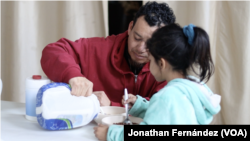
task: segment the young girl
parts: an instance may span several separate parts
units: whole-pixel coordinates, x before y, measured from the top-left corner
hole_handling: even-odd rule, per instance
[[[122,100],[123,104],[128,103],[132,107],[129,112],[130,115],[137,117],[144,118],[140,125],[161,124],[209,124],[212,120],[214,115],[220,111],[220,96],[212,93],[212,91],[201,81],[206,80],[206,83],[213,73],[214,68],[210,52],[210,46],[208,34],[202,29],[191,24],[182,28],[177,24],[171,24],[157,30],[147,42],[147,47],[149,55],[150,65],[150,71],[157,81],[166,81],[169,83],[158,92],[148,101],[138,95],[136,96],[129,94],[129,97],[127,101]],[[123,126],[114,125],[108,126],[100,125],[94,128],[96,137],[101,140],[106,140],[110,141],[123,140]],[[188,70],[192,71],[199,76],[199,79],[188,75]],[[199,74],[194,69],[194,65],[199,66]]]

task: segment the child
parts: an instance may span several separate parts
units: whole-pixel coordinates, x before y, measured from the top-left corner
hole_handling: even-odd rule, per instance
[[[209,38],[206,32],[202,29],[191,24],[182,28],[177,24],[171,24],[157,30],[147,42],[147,46],[150,63],[150,71],[157,81],[166,81],[169,83],[158,92],[148,101],[138,95],[136,96],[129,94],[129,97],[127,101],[122,100],[123,104],[128,103],[132,107],[129,112],[130,115],[143,118],[143,122],[139,125],[156,124],[209,124],[212,120],[214,115],[220,111],[220,96],[212,93],[212,91],[201,81],[206,80],[206,83],[213,73],[214,68],[210,52],[210,47]],[[114,125],[108,126],[100,125],[95,128],[95,134],[98,139],[112,141],[123,140],[123,126]],[[188,69],[199,75],[200,79],[188,75]],[[194,65],[199,65],[199,74],[193,69]]]

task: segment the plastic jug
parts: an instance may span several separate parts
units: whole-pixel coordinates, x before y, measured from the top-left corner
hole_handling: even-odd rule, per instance
[[[40,125],[45,129],[50,130],[62,130],[75,128],[86,125],[94,119],[98,114],[100,109],[100,105],[97,97],[93,94],[87,97],[81,96],[79,97],[71,95],[71,89],[69,85],[65,83],[52,83],[45,85],[39,89],[37,96],[36,103],[36,110],[37,120]]]

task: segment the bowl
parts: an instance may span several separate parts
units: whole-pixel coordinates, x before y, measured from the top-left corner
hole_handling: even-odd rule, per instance
[[[124,107],[110,106],[101,106],[102,109],[105,114],[102,114],[100,110],[100,112],[96,118],[94,120],[97,124],[100,123],[102,123],[102,119],[105,117],[117,115],[124,115],[126,112]]]
[[[110,125],[114,125],[115,124],[123,126],[122,124],[125,119],[125,116],[121,115],[115,115],[117,116],[112,116],[104,117],[102,120],[102,124],[110,126]],[[133,125],[139,124],[144,120],[141,118],[137,117],[129,116],[130,121],[134,124]]]

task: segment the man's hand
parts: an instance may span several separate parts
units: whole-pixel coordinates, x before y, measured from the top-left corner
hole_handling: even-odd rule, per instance
[[[132,108],[132,107],[136,101],[137,99],[137,97],[136,96],[132,94],[128,94],[128,98],[125,102],[125,98],[123,95],[122,104],[124,105],[128,103],[128,107],[129,109]]]
[[[110,106],[111,104],[111,102],[107,96],[104,91],[96,91],[92,93],[95,94],[97,97],[99,101],[101,106]]]
[[[100,124],[99,123],[97,127],[94,127],[94,133],[97,138],[102,141],[106,141],[107,139],[107,135],[109,126]]]
[[[72,91],[71,89],[71,94],[77,96],[84,96],[86,97],[91,95],[93,91],[93,83],[84,77],[73,77],[75,78],[71,78],[69,81],[70,86],[71,84]]]

